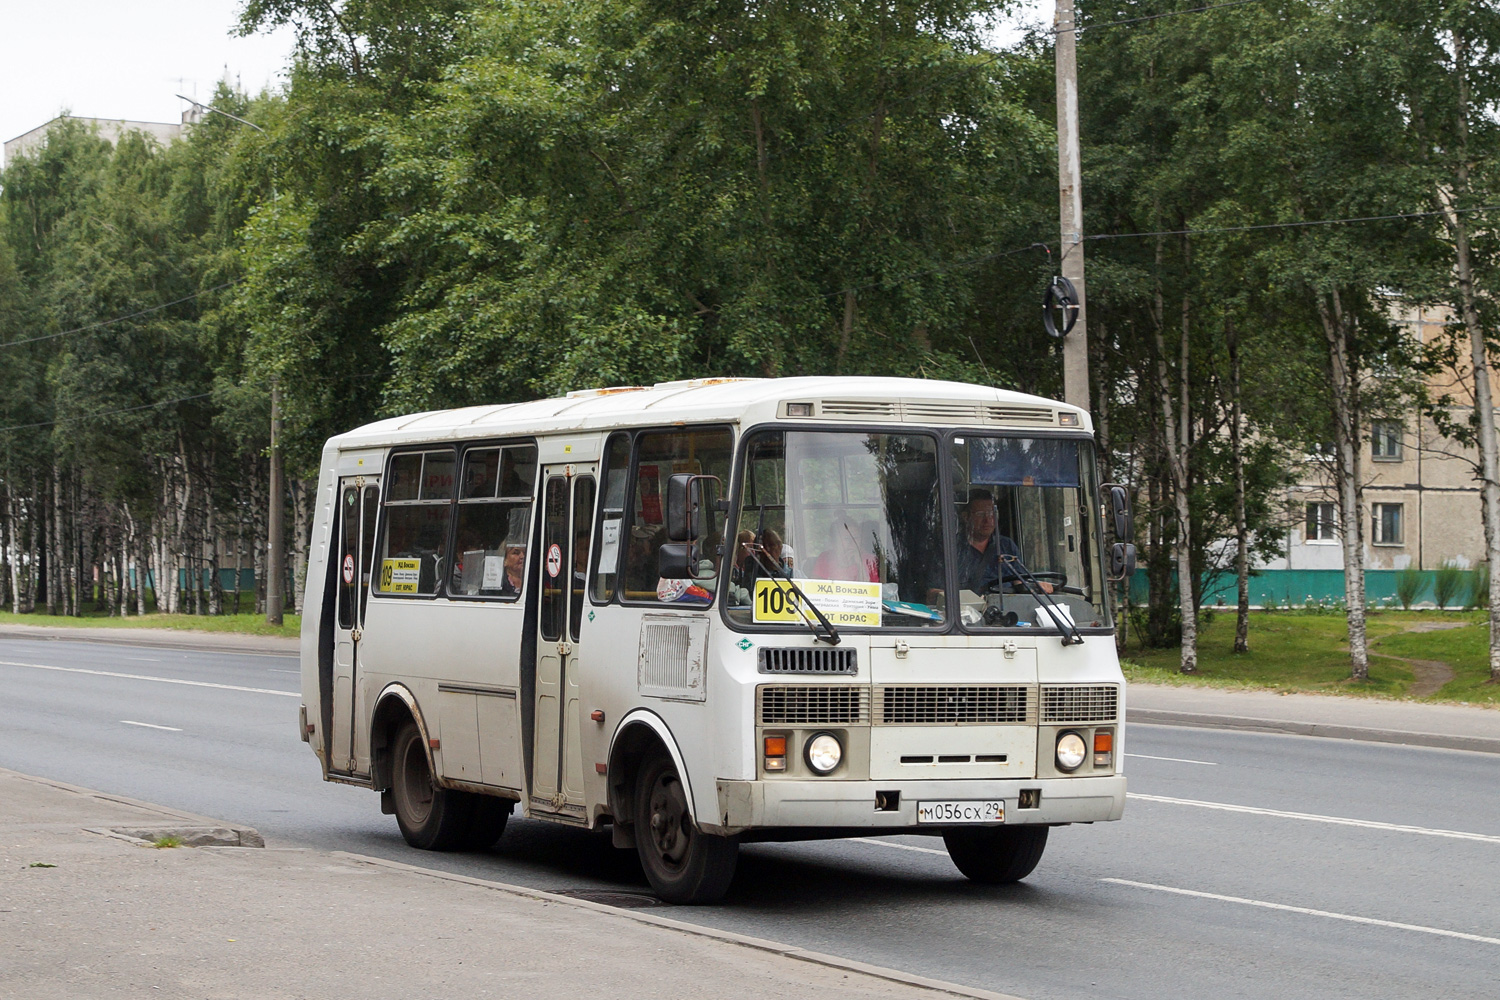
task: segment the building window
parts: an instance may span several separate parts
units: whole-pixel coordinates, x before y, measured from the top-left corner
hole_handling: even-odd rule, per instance
[[[1394,545],[1403,545],[1403,505],[1398,503],[1377,503],[1372,505],[1373,540],[1375,544]]]
[[[1372,430],[1371,447],[1372,459],[1379,461],[1400,461],[1402,457],[1402,423],[1396,420],[1378,420],[1373,423]]]
[[[1336,541],[1336,505],[1332,503],[1311,503],[1306,505],[1306,518],[1305,541],[1311,543]]]

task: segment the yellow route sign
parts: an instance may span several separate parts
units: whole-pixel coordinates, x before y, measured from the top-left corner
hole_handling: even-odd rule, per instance
[[[417,593],[420,577],[420,559],[385,559],[382,563],[379,591],[390,593]]]
[[[872,582],[810,579],[796,579],[796,585],[827,619],[833,626],[880,627],[882,614],[881,584]],[[816,617],[803,603],[788,583],[777,579],[761,578],[756,581],[752,617],[754,623],[770,623],[816,621]]]

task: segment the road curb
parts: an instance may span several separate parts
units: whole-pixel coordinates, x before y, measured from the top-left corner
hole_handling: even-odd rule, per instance
[[[139,647],[253,655],[298,656],[300,641],[296,639],[231,633],[236,639],[230,640],[217,633],[168,630],[145,630],[74,628],[52,628],[41,626],[0,624],[0,642],[7,638],[18,639],[98,643]]]
[[[49,786],[86,797],[120,804],[158,814],[166,820],[173,821],[173,825],[151,829],[158,834],[180,835],[185,830],[195,836],[210,830],[218,832],[222,835],[214,846],[228,846],[232,838],[239,847],[264,846],[264,840],[256,829],[247,825],[231,823],[178,810],[155,803],[93,789],[0,767],[0,772],[21,780]],[[130,835],[138,831],[133,828],[122,830],[99,828],[83,828],[87,832],[129,840],[140,839]]]
[[[1126,723],[1133,723],[1290,734],[1338,739],[1451,749],[1500,754],[1500,738],[1368,728],[1342,725],[1238,716],[1179,712],[1167,710],[1127,708]]]
[[[517,885],[461,875],[343,851],[333,851],[332,855],[356,862],[508,893],[517,896],[585,909],[681,932],[767,952],[784,957],[869,976],[950,995],[985,1000],[1022,1000],[1014,995],[977,989],[907,973],[765,939],[690,923],[639,911],[631,910]]]

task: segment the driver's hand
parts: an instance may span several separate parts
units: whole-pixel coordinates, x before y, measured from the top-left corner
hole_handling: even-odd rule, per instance
[[[1054,593],[1054,586],[1047,582],[1038,580],[1037,583],[1040,589],[1045,593],[1050,594]]]

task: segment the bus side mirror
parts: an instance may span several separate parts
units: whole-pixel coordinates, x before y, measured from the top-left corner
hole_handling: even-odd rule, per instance
[[[1121,542],[1115,542],[1112,547],[1110,553],[1110,570],[1109,579],[1114,582],[1124,580],[1132,576],[1135,572],[1137,564],[1136,548],[1133,543]]]
[[[661,544],[658,553],[658,561],[659,577],[666,579],[696,579],[698,561],[696,544],[692,542],[669,543]]]
[[[1120,540],[1127,541],[1133,539],[1134,533],[1133,515],[1128,491],[1124,486],[1113,484],[1105,484],[1104,488],[1109,498],[1115,537]]]
[[[712,509],[705,506],[705,484],[712,482],[717,486],[721,481],[715,476],[680,473],[669,476],[667,487],[666,534],[671,542],[695,542],[702,534],[712,534],[712,524],[704,521],[712,519]]]

